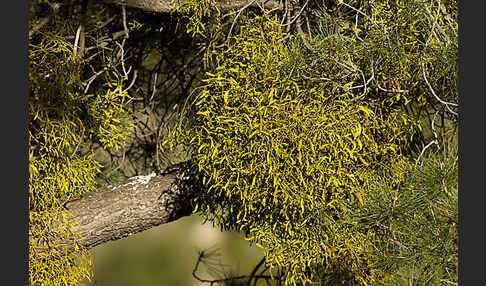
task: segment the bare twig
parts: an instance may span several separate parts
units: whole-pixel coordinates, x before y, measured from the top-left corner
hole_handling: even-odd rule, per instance
[[[384,91],[384,92],[397,93],[408,93],[409,91],[410,90],[394,89],[396,88],[387,89],[380,86],[378,82],[377,83],[376,82],[378,89]]]
[[[308,41],[303,31],[302,32],[301,23],[301,17],[297,17],[296,24],[296,28],[298,33],[304,44],[310,51],[315,52],[315,50],[312,46]]]
[[[256,273],[260,267],[264,264],[265,260],[265,258],[264,256],[254,268],[250,275],[248,280],[247,282],[247,286],[251,286],[251,282],[254,276],[255,277],[256,277]],[[255,279],[255,284],[256,282],[259,279]]]
[[[438,7],[437,15],[434,20],[431,28],[431,32],[425,44],[424,50],[421,63],[423,77],[427,86],[434,97],[437,100],[442,104],[444,104],[447,110],[453,114],[457,116],[458,114],[452,110],[449,106],[458,106],[458,104],[453,103],[444,101],[438,96],[429,82],[427,76],[426,77],[425,56],[426,50],[429,43],[431,39],[434,34],[434,30],[437,24],[438,18],[438,16],[440,12],[440,7],[441,5],[440,0],[438,2],[439,9]]]
[[[85,95],[88,91],[90,86],[95,79],[101,74],[107,70],[106,66],[105,68],[97,72],[92,76],[88,80],[88,82],[84,90]]]
[[[122,4],[122,11],[123,25],[124,29],[125,37],[127,40],[129,37],[129,30],[127,26],[126,17],[126,3]]]
[[[424,147],[416,160],[414,167],[416,168],[421,158],[426,150],[427,149],[434,144],[437,144],[435,145],[439,146],[439,144],[437,140],[433,140],[430,142]]]
[[[30,37],[34,35],[36,33],[52,19],[59,11],[62,4],[60,3],[55,3],[51,5],[52,11],[53,12],[49,15],[41,19],[29,32],[28,36]]]
[[[246,5],[241,8],[236,12],[237,14],[235,18],[234,18],[231,26],[226,38],[225,42],[220,45],[216,46],[216,48],[219,48],[227,44],[230,38],[235,24],[241,13],[255,2],[257,0],[252,0]],[[229,15],[228,13],[227,15]],[[223,17],[224,19],[224,16]]]
[[[125,65],[125,61],[124,54],[125,56],[124,48],[123,48],[125,44],[126,38],[124,38],[121,44],[117,42],[115,42],[116,44],[120,49],[119,54],[120,60],[122,67],[122,68],[124,75],[123,74],[124,79],[128,79],[128,73],[130,72],[132,67],[130,66],[127,72]]]
[[[82,33],[83,27],[83,26],[84,25],[80,24],[77,29],[75,37],[74,46],[74,54],[77,54],[78,48],[78,43]]]
[[[424,79],[426,83],[426,84],[434,97],[441,103],[445,105],[448,111],[457,116],[458,114],[450,109],[449,105],[452,106],[458,106],[458,104],[447,102],[441,99],[435,92],[428,80],[426,74],[424,61],[425,57],[425,53],[422,58],[422,70]]]
[[[266,279],[273,278],[272,276],[264,275],[253,275],[256,273],[252,273],[252,275],[243,275],[237,276],[218,279],[208,280],[210,279],[204,279],[200,277],[196,274],[200,264],[205,255],[205,251],[201,251],[199,254],[198,259],[192,272],[193,277],[196,279],[200,282],[204,283],[208,283],[211,285],[218,283],[216,284],[222,284],[225,282],[243,279],[250,278],[250,282],[252,277],[257,279],[259,278]],[[261,260],[259,264],[262,263]]]
[[[129,85],[126,89],[123,90],[123,94],[124,93],[131,89],[133,86],[137,77],[137,72],[139,71],[135,70],[134,71],[131,83]]]
[[[271,19],[267,16],[268,12],[266,11],[265,11],[264,7],[261,6],[259,2],[256,2],[256,3],[260,8],[262,11],[265,18],[270,22],[278,26],[283,27],[289,26],[295,22],[301,15],[309,2],[309,0],[307,0],[297,14],[290,20],[287,23],[283,24],[277,23]]]

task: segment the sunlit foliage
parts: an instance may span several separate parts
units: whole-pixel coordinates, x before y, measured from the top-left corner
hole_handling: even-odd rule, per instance
[[[385,178],[391,185],[403,179],[400,167],[406,159],[400,154],[400,147],[413,133],[414,124],[405,116],[393,111],[386,115],[375,112],[380,105],[375,101],[353,101],[353,93],[340,91],[328,83],[304,81],[295,71],[292,46],[287,47],[279,40],[284,36],[276,26],[257,17],[242,27],[239,35],[234,38],[234,43],[216,57],[217,67],[213,73],[208,73],[203,85],[194,91],[195,98],[191,100],[196,113],[196,120],[187,136],[187,142],[194,145],[197,168],[208,188],[206,195],[197,199],[198,209],[205,217],[224,227],[241,230],[247,238],[263,248],[268,263],[292,269],[287,279],[288,283],[311,281],[306,272],[311,264],[329,262],[326,266],[330,269],[346,266],[347,271],[354,271],[356,278],[366,283],[377,278],[366,266],[371,258],[366,255],[374,238],[373,231],[363,232],[342,223],[350,209],[366,202],[371,189],[366,185],[375,178]]]
[[[287,270],[285,283],[292,284],[315,281],[319,277],[332,284],[341,281],[363,285],[388,283],[394,279],[389,269],[376,261],[381,261],[383,242],[391,238],[377,229],[353,220],[355,210],[379,203],[372,199],[384,189],[391,195],[406,181],[405,175],[410,172],[417,136],[422,136],[420,117],[407,116],[400,108],[414,106],[426,109],[443,110],[442,115],[457,120],[457,11],[455,2],[398,1],[353,1],[336,3],[333,11],[316,9],[318,17],[310,17],[307,31],[311,36],[295,33],[287,34],[278,17],[263,16],[250,12],[240,16],[238,29],[219,48],[209,49],[206,58],[209,70],[202,85],[195,90],[186,107],[186,113],[176,130],[177,140],[194,148],[194,171],[199,174],[207,190],[204,196],[196,199],[197,211],[204,217],[225,229],[238,229],[264,250],[267,263]],[[186,7],[198,7],[197,1],[188,1]],[[322,266],[318,274],[314,275],[312,266]],[[221,25],[207,35],[218,35]],[[408,209],[415,217],[417,210]]]
[[[444,159],[436,152],[430,152],[417,166],[411,165],[406,173],[406,179],[397,189],[376,181],[377,191],[371,194],[367,207],[362,207],[355,210],[351,220],[355,224],[376,229],[379,236],[386,239],[377,240],[375,246],[376,251],[382,251],[373,263],[375,267],[388,274],[390,285],[405,285],[411,281],[417,285],[449,285],[453,283],[458,283],[458,193],[458,171],[457,158],[450,154]]]
[[[193,36],[206,30],[207,23],[205,23],[209,17],[216,14],[220,16],[220,11],[216,5],[216,0],[199,0],[195,1],[191,0],[170,0],[172,5],[176,11],[185,14],[188,21],[186,25],[187,29],[187,33],[191,33]]]
[[[84,279],[90,279],[92,263],[90,256],[76,241],[80,236],[72,231],[74,224],[70,219],[70,215],[62,206],[65,201],[83,194],[96,188],[96,177],[100,172],[101,165],[94,159],[93,151],[85,147],[88,140],[98,142],[105,148],[118,148],[128,134],[130,126],[124,105],[128,95],[123,90],[123,81],[113,73],[106,73],[106,82],[92,93],[84,94],[84,88],[87,83],[81,79],[85,61],[74,53],[74,46],[53,34],[43,34],[40,41],[31,44],[29,48],[29,58],[30,62],[29,77],[31,93],[29,97],[29,202],[30,207],[29,218],[29,278],[31,285],[73,285]],[[71,248],[75,251],[68,256],[63,251],[67,248]]]
[[[446,126],[456,130],[458,113],[457,70],[457,2],[400,0],[306,1],[266,11],[256,1],[232,11],[220,11],[213,0],[175,0],[171,2],[187,24],[186,31],[203,42],[205,77],[188,99],[178,125],[172,129],[170,144],[187,147],[193,151],[190,172],[201,181],[203,192],[194,202],[195,212],[224,229],[235,229],[264,250],[267,266],[283,270],[285,284],[292,285],[320,281],[325,284],[370,285],[412,283],[442,283],[457,283],[457,179],[455,154],[446,152],[447,131]],[[44,33],[30,45],[29,149],[30,153],[30,280],[33,285],[73,284],[91,275],[89,256],[73,242],[78,238],[71,230],[69,214],[60,210],[64,201],[94,189],[96,176],[102,171],[88,142],[116,150],[127,138],[130,127],[125,105],[129,99],[125,87],[128,73],[121,77],[113,66],[105,65],[102,71],[104,77],[89,89],[90,81],[82,77],[88,62],[76,53],[73,45],[54,34]],[[101,9],[87,19],[86,24],[103,25],[109,16]],[[155,27],[134,20],[127,23],[130,29],[148,31]],[[62,255],[51,247],[67,244],[75,248],[71,256]],[[437,118],[441,119],[442,131],[436,132]],[[112,54],[121,55],[121,49],[115,48]],[[54,229],[58,237],[48,239]]]

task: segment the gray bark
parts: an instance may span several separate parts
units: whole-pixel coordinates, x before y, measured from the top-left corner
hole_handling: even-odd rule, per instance
[[[65,206],[72,215],[77,225],[72,231],[77,232],[81,235],[81,239],[76,242],[88,249],[105,242],[117,240],[162,224],[170,222],[191,214],[193,209],[191,203],[197,192],[194,186],[190,184],[189,178],[182,178],[176,173],[169,174],[141,176],[133,177],[125,182],[100,188],[66,203]],[[68,254],[72,251],[72,243],[67,241],[61,245],[70,245],[61,252]]]
[[[159,13],[166,13],[172,11],[172,7],[171,0],[103,0],[104,2],[109,3],[121,5],[125,4],[128,7],[136,8],[141,9],[145,11]],[[217,7],[223,10],[228,10],[236,8],[240,8],[246,5],[252,1],[250,0],[216,0]],[[271,0],[267,1],[258,0],[261,6],[263,1],[265,3],[265,7],[270,9],[278,7],[278,1]],[[256,1],[254,1],[253,6],[256,6]]]

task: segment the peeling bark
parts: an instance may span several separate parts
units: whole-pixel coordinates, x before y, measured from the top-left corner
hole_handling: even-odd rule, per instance
[[[172,11],[172,7],[171,0],[103,0],[104,2],[114,4],[122,5],[124,4],[128,7],[136,8],[141,9],[145,11],[159,13],[166,13]],[[252,1],[250,0],[216,0],[216,5],[222,10],[228,10],[236,8],[240,8],[246,5]],[[265,7],[270,9],[278,7],[278,1],[271,0],[267,1],[258,0],[261,6],[263,1],[265,6]],[[256,1],[251,5],[256,7]]]
[[[73,220],[78,224],[73,231],[80,233],[81,239],[76,242],[88,249],[105,242],[116,240],[144,231],[156,226],[170,222],[191,214],[193,209],[191,202],[197,193],[196,188],[190,184],[189,178],[181,178],[177,173],[158,175],[153,175],[132,177],[128,181],[114,185],[103,187],[70,201],[64,205],[73,216]],[[63,249],[62,253],[71,253],[73,243],[67,241],[61,244],[68,249]]]

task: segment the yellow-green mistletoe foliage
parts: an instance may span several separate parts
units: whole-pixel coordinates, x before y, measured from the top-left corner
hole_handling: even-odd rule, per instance
[[[91,278],[92,261],[88,252],[78,245],[72,243],[80,236],[72,232],[73,223],[71,222],[69,213],[58,211],[43,211],[35,212],[31,211],[29,215],[30,232],[29,237],[36,237],[35,240],[30,239],[29,244],[29,285],[78,285],[81,280]],[[74,246],[74,252],[70,255],[66,255],[65,250]]]
[[[122,81],[111,75],[107,75],[106,85],[96,88],[95,94],[87,94],[83,93],[86,83],[82,83],[83,60],[75,55],[72,45],[53,35],[45,34],[40,42],[31,44],[29,51],[30,66],[29,79],[31,93],[29,99],[29,202],[30,207],[29,220],[29,272],[31,285],[73,285],[85,278],[91,278],[91,260],[85,251],[74,243],[75,252],[70,255],[61,255],[56,247],[76,240],[78,234],[72,232],[73,223],[69,219],[70,215],[61,208],[63,202],[94,189],[96,184],[95,178],[100,171],[101,165],[94,159],[92,150],[85,147],[88,140],[98,142],[105,148],[118,148],[128,133],[129,124],[126,118],[126,112],[123,105],[127,95],[122,89]]]
[[[278,27],[257,16],[245,24],[222,53],[214,55],[216,70],[207,73],[202,85],[194,91],[195,96],[185,110],[193,112],[194,118],[190,126],[179,125],[179,138],[194,148],[195,169],[201,176],[208,190],[196,199],[197,209],[202,216],[225,228],[238,229],[265,251],[266,263],[289,269],[285,284],[307,283],[314,278],[310,271],[312,265],[321,265],[331,274],[340,269],[348,274],[353,282],[370,285],[382,278],[369,266],[373,258],[370,250],[376,233],[346,223],[350,210],[359,205],[365,204],[371,189],[367,183],[381,177],[392,185],[402,179],[401,165],[407,160],[400,154],[400,146],[409,140],[415,124],[395,111],[380,112],[380,102],[371,100],[365,101],[353,100],[355,94],[337,88],[330,82],[304,80],[295,70],[294,46],[287,46],[280,40],[285,36]],[[290,43],[296,43],[291,36]]]
[[[171,4],[177,12],[182,13],[186,17],[188,21],[186,25],[187,33],[192,33],[193,37],[196,34],[206,30],[206,27],[204,23],[203,19],[210,17],[213,13],[220,14],[219,8],[215,4],[215,0],[171,0]]]

